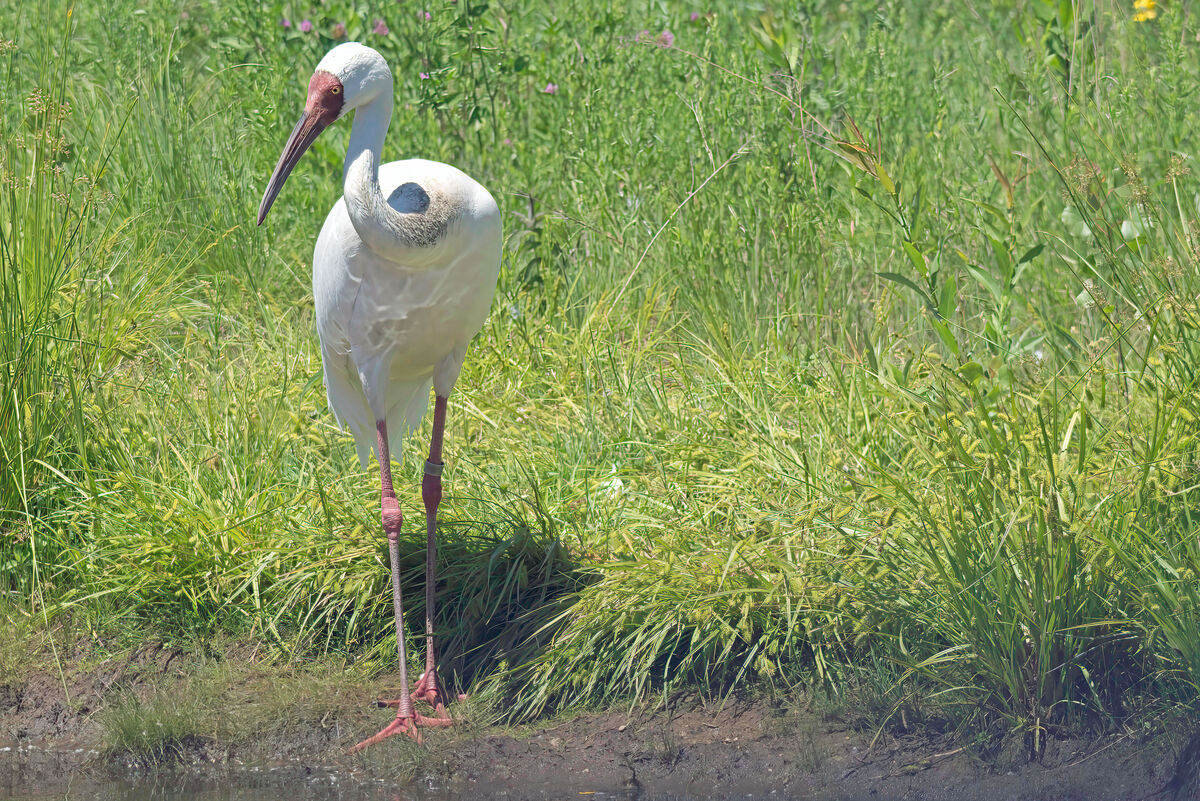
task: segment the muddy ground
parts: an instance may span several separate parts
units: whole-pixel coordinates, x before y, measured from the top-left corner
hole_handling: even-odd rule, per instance
[[[110,751],[111,727],[104,722],[119,698],[169,699],[196,695],[195,665],[176,651],[156,643],[103,659],[84,650],[62,655],[55,669],[34,669],[0,677],[0,794],[15,781],[50,784],[75,770],[97,774],[171,770],[197,775],[252,771],[267,772],[285,782],[317,775],[398,788],[403,797],[543,799],[603,792],[633,799],[665,795],[705,798],[892,799],[978,801],[1134,801],[1200,801],[1200,739],[1183,730],[1159,731],[1145,725],[1092,740],[1049,738],[1041,760],[1030,760],[1028,746],[1018,737],[967,744],[949,735],[887,732],[853,727],[841,716],[775,700],[731,701],[719,707],[684,700],[671,711],[627,710],[579,714],[517,729],[487,726],[479,712],[460,729],[433,731],[422,747],[394,738],[358,756],[345,756],[344,748],[388,722],[390,711],[371,707],[371,685],[311,682],[299,673],[295,687],[311,687],[311,697],[296,696],[259,709],[259,717],[242,715],[287,680],[288,668],[229,668],[237,659],[252,660],[252,654],[231,655],[217,679],[207,678],[198,717],[211,705],[223,706],[195,731],[166,743],[167,768],[131,751]],[[239,731],[210,722],[240,716],[246,727]]]

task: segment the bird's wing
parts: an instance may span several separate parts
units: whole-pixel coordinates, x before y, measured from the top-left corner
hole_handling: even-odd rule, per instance
[[[448,397],[454,386],[463,366],[468,345],[464,344],[456,347],[438,362],[434,369],[433,384],[438,395]]]
[[[328,403],[337,421],[342,428],[350,430],[354,437],[361,465],[365,470],[371,450],[375,447],[375,435],[372,415],[362,391],[358,373],[347,353],[340,353],[322,343],[322,358]]]
[[[355,438],[358,454],[364,468],[375,441],[374,418],[363,392],[360,375],[352,357],[350,329],[354,306],[362,289],[363,277],[350,257],[353,241],[343,202],[339,201],[332,209],[323,226],[314,250],[313,271],[313,284],[316,325],[320,340],[328,403],[341,427],[349,429]]]

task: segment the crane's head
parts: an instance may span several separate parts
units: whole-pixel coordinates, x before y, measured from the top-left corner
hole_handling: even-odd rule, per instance
[[[258,213],[258,225],[262,223],[275,199],[297,162],[324,129],[351,110],[369,103],[383,92],[391,93],[392,77],[386,62],[380,54],[371,48],[355,42],[348,42],[331,49],[317,66],[309,83],[305,110],[289,137],[264,193]]]

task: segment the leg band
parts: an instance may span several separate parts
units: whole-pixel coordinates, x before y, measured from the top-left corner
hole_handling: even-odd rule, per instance
[[[444,463],[435,463],[428,460],[424,463],[424,474],[430,476],[439,477],[442,475],[444,468]]]

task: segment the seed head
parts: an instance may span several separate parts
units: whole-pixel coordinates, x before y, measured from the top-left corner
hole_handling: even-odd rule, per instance
[[[1145,204],[1149,199],[1149,191],[1144,182],[1138,168],[1135,155],[1131,153],[1124,153],[1121,159],[1120,167],[1128,182],[1135,200],[1140,204]]]
[[[1089,298],[1086,306],[1089,308],[1097,305],[1102,308],[1108,305],[1108,299],[1106,293],[1101,285],[1089,278],[1083,279],[1083,285],[1088,294]]]
[[[1190,173],[1190,167],[1185,157],[1180,154],[1174,154],[1171,158],[1167,171],[1167,178],[1171,180],[1191,174]]]

